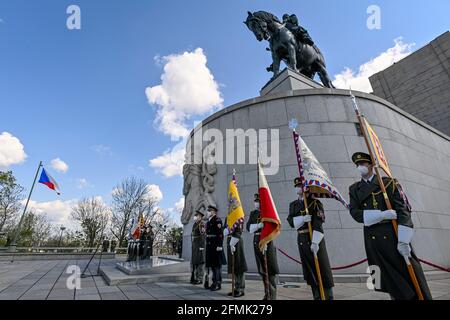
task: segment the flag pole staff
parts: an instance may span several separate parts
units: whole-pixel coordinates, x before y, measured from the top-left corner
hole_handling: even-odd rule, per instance
[[[305,211],[306,215],[310,215],[308,207],[308,203],[306,194],[305,189],[304,180],[301,167],[300,158],[301,157],[298,142],[296,130],[297,125],[296,120],[293,119],[290,126],[293,131],[293,137],[294,141],[297,160],[298,167],[301,181],[302,189],[302,195],[304,203]],[[325,296],[319,262],[317,254],[313,253],[316,272],[318,281],[321,300],[325,300]],[[312,242],[313,237],[312,220],[308,224],[309,233],[311,242]]]
[[[353,106],[358,119],[359,124],[372,162],[374,165],[376,176],[382,192],[385,203],[388,210],[392,210],[392,205],[388,197],[384,183],[380,174],[378,161],[373,152],[367,134],[367,129],[364,121],[363,120],[364,117],[359,111],[355,96],[352,93],[350,88],[350,97],[353,103]],[[417,278],[412,265],[409,258],[405,257],[405,261],[407,265],[408,272],[412,281],[417,295],[420,300],[424,300]],[[391,220],[396,235],[398,238],[398,225],[396,220]]]
[[[234,273],[235,267],[235,261],[234,252],[231,251],[231,247],[230,249],[231,253],[232,265],[232,290],[231,292],[233,298],[235,291],[235,271]],[[236,180],[236,171],[234,167],[233,170],[233,178],[235,185],[237,185]],[[228,226],[228,220],[227,222],[227,228]]]
[[[265,290],[265,294],[268,300],[271,300],[271,295],[269,285],[269,274],[268,269],[267,254],[267,250],[265,250],[261,253],[263,253],[264,263],[264,276]],[[259,177],[259,168],[260,164],[259,159],[259,145],[257,145],[257,175],[258,195],[259,193],[260,182]],[[261,213],[260,211],[260,215],[261,217]],[[260,210],[262,209],[261,207]]]
[[[16,250],[17,242],[20,231],[29,202],[38,176],[40,169],[42,166],[42,161],[40,161],[35,175],[34,180],[27,199],[23,212],[19,221],[19,223],[15,231],[14,236],[9,248],[10,252],[15,252]]]

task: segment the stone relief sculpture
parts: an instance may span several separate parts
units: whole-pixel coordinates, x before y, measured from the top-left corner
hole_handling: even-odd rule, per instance
[[[183,166],[183,177],[184,181],[183,190],[183,194],[185,197],[185,204],[182,213],[181,220],[182,224],[187,224],[196,210],[206,211],[206,208],[210,205],[217,206],[213,194],[215,187],[215,181],[214,176],[217,172],[217,164],[212,160],[215,154],[214,150],[210,151],[207,147],[203,151],[203,158],[202,164],[190,164],[188,163]]]

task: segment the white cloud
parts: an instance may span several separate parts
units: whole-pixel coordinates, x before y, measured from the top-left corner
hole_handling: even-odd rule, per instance
[[[23,163],[27,157],[26,153],[25,153],[23,145],[18,138],[7,132],[3,132],[0,136],[0,168],[6,168],[12,165],[17,164]]]
[[[183,165],[185,161],[185,139],[184,139],[172,148],[166,151],[161,155],[155,158],[149,160],[149,166],[155,169],[166,177],[182,176],[182,171]]]
[[[365,63],[360,66],[358,71],[355,75],[355,71],[347,67],[340,73],[335,76],[333,83],[337,88],[347,89],[351,87],[353,89],[370,93],[373,91],[369,81],[369,77],[374,74],[385,69],[400,60],[409,55],[413,46],[416,44],[412,43],[404,43],[401,37],[394,40],[395,45],[380,54],[376,57]]]
[[[149,192],[150,196],[154,201],[159,202],[163,199],[163,194],[158,185],[153,184],[149,184],[148,186],[147,184],[147,191]]]
[[[75,225],[71,218],[72,207],[77,203],[76,199],[66,201],[58,200],[47,202],[37,202],[31,199],[28,205],[27,211],[34,209],[38,213],[46,213],[50,221],[51,222],[58,225],[71,226]],[[22,202],[25,204],[25,201]]]
[[[59,158],[54,158],[56,159],[51,160],[51,164],[52,168],[59,172],[64,173],[65,173],[68,171],[69,167],[66,163]]]
[[[93,187],[93,186],[87,179],[83,178],[80,178],[76,180],[77,184],[77,188],[80,189],[84,189]]]
[[[181,197],[175,204],[175,210],[180,213],[183,209],[184,208],[184,204],[185,200],[184,197]]]
[[[219,86],[211,72],[207,66],[207,59],[202,49],[198,48],[191,52],[185,52],[181,54],[175,54],[156,59],[161,62],[165,63],[160,85],[146,88],[145,92],[148,99],[149,103],[157,106],[157,115],[155,121],[160,131],[167,135],[171,136],[172,140],[177,140],[188,135],[189,131],[186,121],[196,115],[201,115],[213,111],[222,105],[223,100],[219,90]]]
[[[112,155],[112,151],[110,147],[100,144],[99,145],[95,145],[91,147],[91,151],[92,150],[98,154],[98,155],[103,156],[110,156]]]

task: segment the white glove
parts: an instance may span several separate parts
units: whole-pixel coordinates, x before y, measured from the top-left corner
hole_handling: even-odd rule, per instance
[[[319,250],[319,244],[315,243],[312,243],[311,246],[311,250],[314,254],[316,256]]]
[[[313,233],[312,240],[311,249],[313,252],[316,256],[319,250],[319,245],[323,238],[324,238],[324,234],[318,231],[314,230]]]
[[[268,244],[264,245],[263,250],[262,249],[263,254],[265,254],[267,250],[267,245]]]
[[[228,228],[225,228],[223,231],[223,235],[225,238],[229,235],[229,231]]]
[[[230,240],[230,246],[234,246],[238,243],[240,239],[232,236]]]
[[[258,225],[258,229],[262,229],[264,227],[264,223],[262,222],[261,221]]]
[[[201,247],[200,249],[199,247],[199,251],[203,251],[205,249]]]
[[[312,221],[312,219],[311,215],[307,214],[309,215],[305,215],[303,221],[306,223],[308,223]]]
[[[409,244],[407,243],[402,242],[398,242],[397,248],[400,254],[406,259],[410,257],[411,257],[411,248]]]
[[[414,229],[403,225],[398,225],[398,242],[407,243],[405,244],[410,244],[414,233]]]
[[[249,227],[249,232],[251,233],[255,233],[259,228],[259,224],[251,224]]]
[[[382,216],[383,216],[384,220],[392,220],[397,219],[397,214],[395,210],[389,209],[391,210],[386,210],[381,212]]]
[[[231,255],[232,253],[233,255],[236,250],[236,247],[234,246],[230,246]]]
[[[303,226],[305,222],[304,219],[305,216],[297,216],[293,218],[293,222],[295,229],[297,229]]]
[[[397,215],[395,211],[393,210],[388,210],[384,211],[378,210],[364,210],[363,213],[363,217],[364,225],[366,226],[370,226],[378,223],[384,220],[389,220],[396,219]]]
[[[223,250],[223,248],[222,247],[218,247],[217,246],[216,251],[220,251],[219,252]]]
[[[411,249],[410,244],[414,233],[414,229],[403,225],[399,225],[398,228],[398,243],[397,248],[400,254],[406,259],[410,257],[411,257]]]

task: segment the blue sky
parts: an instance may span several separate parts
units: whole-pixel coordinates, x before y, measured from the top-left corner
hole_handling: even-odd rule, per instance
[[[326,57],[329,73],[333,77],[349,67],[357,73],[359,67],[394,46],[394,39],[401,37],[406,51],[416,50],[449,29],[450,2],[445,0],[423,1],[400,0],[392,1],[302,1],[298,0],[222,1],[203,0],[199,1],[124,1],[0,0],[0,133],[7,132],[19,139],[27,155],[26,161],[8,166],[26,188],[30,187],[37,164],[41,160],[59,183],[63,192],[59,198],[44,186],[37,186],[32,199],[37,202],[49,202],[58,199],[64,202],[88,196],[101,196],[108,202],[112,188],[123,178],[133,175],[141,177],[160,187],[163,195],[160,207],[172,209],[182,195],[182,178],[178,176],[166,177],[148,164],[149,160],[157,157],[174,146],[175,142],[154,123],[156,107],[148,104],[145,88],[160,85],[164,62],[157,62],[155,58],[202,48],[207,60],[207,66],[219,87],[224,106],[256,96],[271,75],[264,70],[272,60],[264,49],[268,44],[258,42],[242,23],[249,11],[266,10],[281,17],[283,13],[296,13]],[[76,3],[81,9],[82,30],[67,30],[66,25],[66,7]],[[367,16],[366,9],[373,3],[381,8],[381,30],[369,30],[366,25]],[[50,166],[51,159],[61,158],[69,167],[66,173],[58,172]],[[187,125],[203,117],[197,115],[188,119]],[[83,187],[80,179],[86,179]]]

